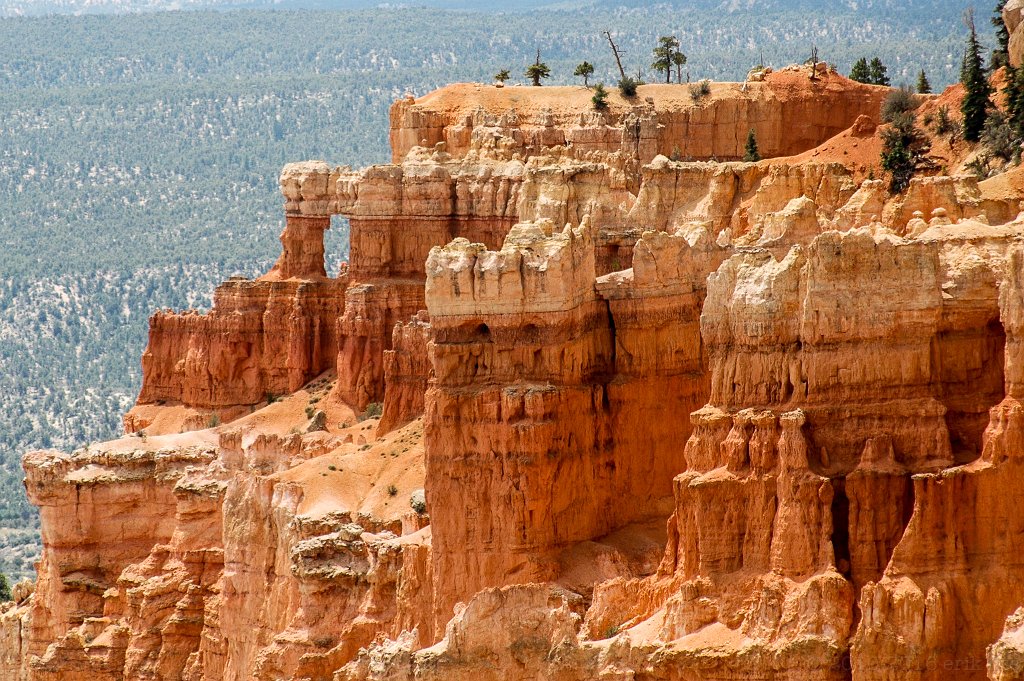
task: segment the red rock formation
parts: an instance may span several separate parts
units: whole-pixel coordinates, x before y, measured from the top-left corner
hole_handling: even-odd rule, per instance
[[[914,478],[914,509],[910,522],[880,581],[865,587],[861,595],[862,623],[852,646],[852,661],[860,679],[884,679],[895,670],[918,679],[986,678],[986,647],[998,640],[1007,617],[1024,598],[1018,576],[1020,567],[1019,520],[1013,510],[1023,474],[1019,463],[1024,422],[1024,412],[1018,400],[1021,394],[1018,339],[1022,308],[1021,267],[1024,263],[1019,245],[1009,252],[999,293],[999,318],[1006,332],[1006,398],[991,410],[980,459],[967,464]],[[992,671],[995,678],[1013,678],[1011,652],[1004,645],[991,651]],[[957,513],[967,503],[972,512]]]
[[[424,309],[407,324],[395,324],[392,340],[392,349],[384,352],[384,375],[385,397],[381,419],[378,425],[378,434],[385,434],[423,414],[424,410],[424,399],[431,367],[428,346],[431,336],[429,316]]]
[[[287,215],[285,228],[280,237],[283,248],[281,255],[265,279],[314,279],[318,277],[325,277],[323,233],[330,228],[330,218],[319,216],[309,217],[305,216]]]
[[[292,393],[313,378],[334,365],[339,345],[336,322],[344,307],[345,281],[324,279],[319,281],[264,281],[230,280],[216,290],[213,309],[209,314],[157,312],[150,319],[150,340],[142,359],[144,382],[138,401],[139,405],[179,404],[222,413],[228,418],[238,415],[239,409],[266,401],[268,396]],[[136,408],[126,420],[130,432],[148,427],[144,409]]]
[[[14,586],[12,590],[13,601],[0,604],[0,677],[12,681],[27,681],[29,677],[28,631],[30,626],[30,610],[34,587],[26,579]]]
[[[746,135],[735,132],[756,129],[759,147],[765,157],[790,156],[816,146],[852,125],[861,114],[876,117],[886,90],[856,83],[834,73],[823,73],[815,85],[810,85],[807,70],[795,69],[772,73],[764,82],[743,84],[713,83],[711,96],[695,104],[684,85],[645,85],[640,88],[634,105],[615,94],[609,99],[610,109],[604,114],[591,111],[590,93],[575,87],[548,87],[542,92],[530,90],[528,100],[519,87],[494,88],[475,85],[452,85],[418,99],[403,99],[392,105],[390,139],[394,162],[402,161],[413,147],[445,143],[450,151],[459,155],[497,135],[509,140],[506,147],[525,154],[538,154],[543,147],[571,145],[582,151],[635,153],[646,164],[658,154],[700,159],[737,160],[743,158]],[[818,106],[827,99],[828,107]]]
[[[427,395],[427,506],[431,512],[437,624],[448,621],[453,604],[492,584],[551,580],[556,576],[555,552],[569,544],[605,534],[623,521],[613,502],[616,470],[603,425],[596,417],[605,398],[600,379],[608,372],[612,354],[612,338],[605,309],[594,292],[594,242],[587,226],[551,233],[551,224],[518,224],[509,234],[501,251],[494,252],[462,239],[432,251],[427,263],[427,302],[434,340],[430,355],[436,377]],[[453,497],[462,500],[458,506],[446,502]]]
[[[41,453],[25,460],[34,498],[47,515],[46,555],[41,565],[39,595],[32,606],[26,671],[30,679],[140,679],[295,678],[326,679],[379,634],[395,635],[417,625],[424,644],[433,638],[430,626],[420,624],[431,610],[429,532],[413,533],[423,524],[408,506],[409,493],[422,485],[421,427],[414,423],[371,445],[359,446],[349,434],[268,435],[259,427],[267,417],[260,413],[239,421],[217,438],[211,431],[163,437],[129,438],[69,457]],[[344,476],[347,471],[356,478],[335,489],[320,480],[329,475]],[[370,423],[354,427],[372,433]]]
[[[682,87],[643,86],[641,105],[614,101],[608,114],[592,112],[580,88],[533,89],[511,110],[512,89],[454,86],[391,110],[395,162],[356,172],[313,161],[286,166],[280,177],[286,215],[282,256],[264,278],[224,283],[209,314],[154,315],[140,400],[125,422],[147,433],[69,454],[38,452],[25,458],[29,494],[42,509],[44,548],[36,596],[0,614],[0,676],[14,670],[33,681],[432,679],[754,679],[768,681],[982,678],[1021,678],[1019,524],[1014,514],[1022,427],[1020,355],[1024,218],[1012,221],[1018,195],[961,178],[920,178],[896,198],[859,169],[826,161],[853,138],[867,144],[884,90],[794,68],[745,86],[716,84],[709,99],[696,106]],[[350,220],[352,253],[340,277],[329,278],[323,267],[323,233],[334,214]],[[733,158],[752,124],[766,155],[805,154],[754,163],[672,162],[667,155]]]
[[[212,444],[199,438],[192,444],[169,450],[160,450],[126,440],[116,446],[93,452],[87,449],[70,456],[43,452],[25,458],[26,487],[34,504],[39,506],[45,527],[44,534],[47,556],[40,564],[37,594],[33,601],[28,646],[32,658],[30,670],[32,679],[88,679],[118,678],[127,663],[126,654],[131,638],[131,629],[125,626],[99,639],[91,636],[104,628],[107,603],[129,585],[118,582],[125,568],[144,560],[156,546],[169,543],[175,530],[175,484],[190,466],[208,464],[214,457]],[[207,533],[196,538],[209,540]]]

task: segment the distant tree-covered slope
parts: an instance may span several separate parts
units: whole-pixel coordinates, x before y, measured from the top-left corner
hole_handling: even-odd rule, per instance
[[[496,3],[490,0],[419,0],[390,2],[385,0],[0,0],[0,16],[37,16],[49,14],[104,14],[183,10],[236,9],[319,9],[335,11],[348,11],[368,9],[436,9],[492,13],[519,13],[545,9],[560,10],[639,8],[661,11],[668,9],[686,8],[730,13],[737,12],[777,12],[810,11],[825,13],[859,12],[863,14],[896,11],[917,12],[922,18],[926,12],[946,9],[956,6],[947,0],[518,0],[513,3]]]
[[[615,80],[614,64],[600,31],[615,30],[631,70],[647,66],[658,35],[677,34],[692,78],[739,79],[761,58],[777,66],[806,59],[814,42],[822,57],[846,71],[859,56],[881,56],[895,82],[911,82],[923,67],[936,87],[956,79],[962,31],[957,5],[912,0],[928,12],[908,12],[891,2],[853,6],[836,2],[830,11],[808,12],[799,0],[764,0],[786,9],[766,14],[756,2],[706,2],[626,8],[620,6],[510,14],[396,8],[361,12],[309,11],[176,12],[111,16],[0,19],[0,359],[0,571],[24,576],[38,547],[36,518],[21,489],[18,459],[25,449],[51,446],[67,449],[117,435],[121,414],[137,394],[148,313],[159,307],[206,307],[214,284],[234,273],[256,274],[277,256],[282,211],[276,176],[285,161],[315,158],[358,166],[387,160],[387,108],[408,91],[419,95],[453,80],[485,81],[505,67],[518,79],[539,48],[552,70],[551,83],[572,83],[574,66],[585,59],[596,66],[592,82]],[[347,232],[341,220],[328,236],[332,271],[347,251]]]

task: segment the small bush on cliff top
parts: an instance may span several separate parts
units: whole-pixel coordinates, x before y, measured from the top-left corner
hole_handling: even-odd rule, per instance
[[[689,86],[689,93],[694,103],[698,103],[711,94],[710,80],[704,79]]]
[[[0,602],[4,602],[11,601],[13,598],[9,581],[6,575],[0,572]]]
[[[636,96],[639,83],[637,80],[629,76],[627,76],[619,80],[618,86],[623,96],[627,98],[632,98]]]
[[[594,107],[596,110],[600,111],[607,110],[608,106],[607,102],[608,92],[602,83],[598,83],[594,89],[594,93],[591,99]]]
[[[909,89],[900,87],[888,93],[881,108],[880,115],[882,122],[887,123],[892,123],[899,115],[911,113],[917,109],[919,105],[919,101]]]

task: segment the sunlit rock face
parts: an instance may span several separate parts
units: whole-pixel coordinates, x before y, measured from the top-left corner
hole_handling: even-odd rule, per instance
[[[211,311],[153,314],[139,401],[124,419],[129,436],[74,451],[26,454],[26,489],[41,512],[44,549],[34,595],[24,586],[0,611],[0,677],[19,681],[479,679],[847,680],[1024,679],[1019,462],[1022,458],[1024,220],[1016,218],[1020,197],[965,177],[920,177],[901,196],[824,149],[872,140],[885,88],[855,84],[825,69],[790,67],[748,84],[715,84],[707,101],[694,103],[685,86],[643,86],[635,102],[615,99],[607,113],[595,112],[584,89],[455,85],[391,107],[392,163],[355,171],[315,161],[288,164],[279,175],[285,214],[281,257],[263,277],[222,283]],[[336,214],[350,222],[351,257],[338,273],[324,270],[324,235]],[[766,160],[742,164],[743,142],[753,127]]]

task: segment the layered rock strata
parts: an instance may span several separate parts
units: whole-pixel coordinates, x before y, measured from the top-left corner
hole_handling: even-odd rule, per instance
[[[352,434],[269,435],[244,420],[228,430],[120,441],[62,458],[44,454],[26,461],[34,501],[56,519],[47,521],[46,552],[27,632],[26,679],[134,679],[291,678],[326,679],[378,635],[396,636],[405,629],[419,626],[421,643],[431,642],[432,629],[418,622],[431,611],[429,533],[418,532],[425,520],[407,506],[410,493],[423,485],[418,421],[370,445],[359,445]],[[374,422],[354,426],[360,440],[373,439]],[[336,490],[323,478],[355,476]]]
[[[0,612],[0,671],[33,680],[402,679],[872,679],[1021,678],[1019,524],[1013,515],[1020,426],[1021,249],[1017,197],[987,195],[972,178],[925,177],[897,197],[843,164],[784,158],[735,163],[751,126],[768,157],[803,153],[844,131],[864,137],[886,90],[795,67],[743,86],[716,84],[706,102],[693,103],[685,87],[644,86],[635,102],[614,101],[608,114],[592,112],[581,88],[453,87],[392,107],[393,162],[359,171],[313,162],[289,164],[280,175],[286,210],[281,256],[266,276],[222,284],[211,312],[154,315],[139,402],[125,420],[134,436],[70,453],[38,452],[25,457],[27,491],[42,511],[44,548],[36,595]],[[351,225],[351,255],[337,278],[324,270],[323,234],[337,214]]]
[[[697,159],[739,160],[743,157],[747,131],[754,128],[763,156],[790,156],[812,148],[852,125],[859,115],[876,116],[885,94],[885,89],[857,84],[835,73],[825,72],[813,83],[804,71],[780,71],[757,83],[734,84],[714,83],[710,97],[694,102],[686,87],[653,85],[641,86],[636,97],[629,101],[615,94],[606,113],[592,111],[590,90],[577,87],[548,87],[541,93],[516,87],[497,88],[475,85],[454,85],[418,99],[407,98],[392,105],[390,139],[394,162],[402,161],[413,147],[445,143],[451,152],[462,155],[475,146],[492,144],[526,155],[536,154],[545,147],[570,145],[582,151],[625,152],[646,163],[658,155]],[[829,101],[829,107],[820,107],[820,101]]]
[[[148,405],[180,404],[218,414],[227,420],[249,412],[249,407],[266,401],[271,397],[294,392],[317,375],[334,366],[339,348],[337,321],[345,307],[345,279],[259,281],[235,279],[220,285],[214,295],[214,307],[209,314],[157,312],[150,319],[149,343],[142,358],[144,381],[137,406],[125,419],[129,433],[145,429],[153,422]],[[207,421],[200,419],[199,426],[205,426]]]
[[[588,226],[551,233],[551,223],[515,225],[499,252],[460,239],[432,251],[427,263],[427,302],[434,339],[431,356],[435,377],[427,398],[427,504],[431,509],[436,602],[440,622],[447,621],[453,604],[494,583],[549,581],[557,575],[553,552],[574,542],[607,534],[616,523],[616,469],[604,424],[593,416],[605,398],[602,380],[609,372],[614,347],[605,307],[594,293],[594,245]],[[444,502],[453,497],[463,501],[456,506]]]

